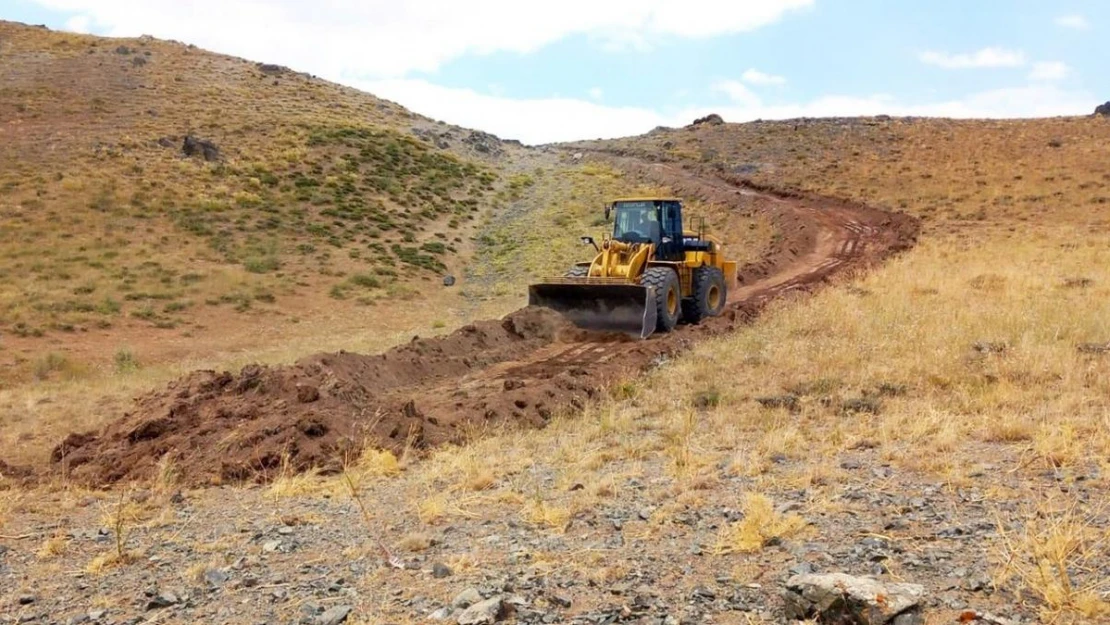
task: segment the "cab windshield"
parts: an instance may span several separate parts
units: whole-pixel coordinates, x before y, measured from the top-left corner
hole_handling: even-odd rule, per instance
[[[636,202],[623,202],[615,204],[615,214],[613,239],[630,243],[640,243],[659,242],[661,237],[661,230],[655,203],[650,201],[638,201]]]

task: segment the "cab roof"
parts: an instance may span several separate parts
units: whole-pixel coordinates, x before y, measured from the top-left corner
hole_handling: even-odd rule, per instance
[[[613,199],[610,203],[615,204],[615,203],[628,202],[655,201],[682,202],[681,198],[657,196],[645,196],[643,197],[629,197]]]

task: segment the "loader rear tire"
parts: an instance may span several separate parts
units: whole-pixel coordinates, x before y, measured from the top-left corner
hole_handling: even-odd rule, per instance
[[[727,297],[727,288],[722,269],[715,267],[706,266],[695,269],[692,276],[693,286],[693,298],[683,301],[683,320],[694,325],[706,318],[718,316],[723,310]]]
[[[641,281],[641,285],[652,287],[655,293],[655,303],[657,310],[657,332],[670,332],[676,325],[682,313],[680,285],[676,272],[666,267],[649,267],[644,273]]]

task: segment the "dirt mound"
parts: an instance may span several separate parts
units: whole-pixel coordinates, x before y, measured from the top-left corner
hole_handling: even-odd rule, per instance
[[[554,342],[561,332],[573,332],[558,315],[543,309],[523,309],[501,320],[477,322],[442,338],[418,339],[379,355],[362,355],[344,352],[313,355],[284,368],[250,365],[235,375],[228,372],[198,371],[136,400],[135,410],[101,431],[70,435],[52,451],[52,462],[75,480],[90,485],[104,485],[123,480],[148,478],[169,462],[181,480],[191,484],[268,479],[284,465],[297,472],[311,467],[337,470],[347,455],[368,445],[396,450],[408,445],[421,448],[459,439],[461,433],[455,423],[424,419],[412,402],[417,387],[460,377]]]

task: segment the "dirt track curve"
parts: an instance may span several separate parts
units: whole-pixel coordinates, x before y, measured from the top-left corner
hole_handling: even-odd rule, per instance
[[[760,261],[741,268],[724,316],[642,341],[584,332],[568,326],[549,310],[523,309],[501,320],[476,322],[442,338],[418,339],[380,355],[318,354],[284,367],[247,366],[238,375],[201,370],[137,400],[133,411],[100,431],[71,435],[54,450],[51,472],[65,472],[71,480],[100,487],[124,480],[147,479],[169,460],[185,484],[271,479],[279,470],[337,469],[346,457],[368,445],[397,450],[408,446],[419,449],[462,440],[494,424],[517,423],[540,428],[559,411],[579,407],[616,380],[633,376],[684,350],[703,337],[726,332],[751,319],[767,301],[787,292],[807,289],[846,269],[865,267],[915,243],[918,223],[910,216],[827,199],[782,196],[756,190],[726,177],[628,160],[614,160],[617,166],[649,183],[668,186],[678,195],[726,205],[741,214],[763,213],[771,219],[779,234]]]

